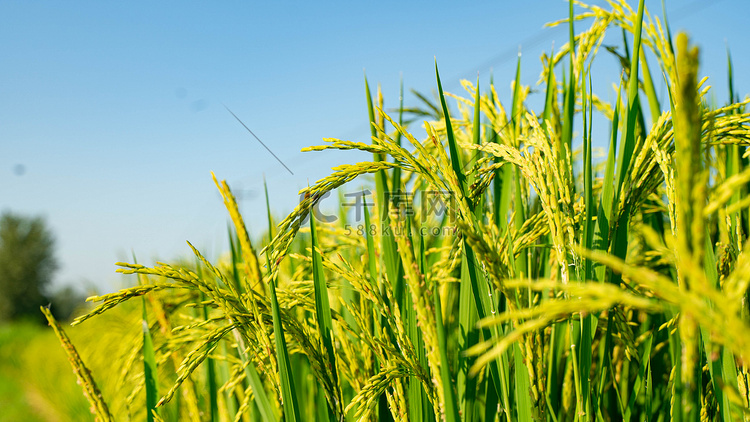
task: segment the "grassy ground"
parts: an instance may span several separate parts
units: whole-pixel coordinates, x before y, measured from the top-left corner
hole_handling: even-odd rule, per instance
[[[29,380],[24,377],[23,357],[29,343],[44,337],[54,340],[50,332],[37,325],[17,323],[0,327],[0,410],[0,421],[10,422],[23,420],[33,422],[51,421],[55,419],[45,410],[47,408]],[[53,349],[49,352],[57,354]]]
[[[88,403],[82,395],[64,351],[60,348],[58,340],[49,328],[36,324],[19,322],[0,327],[0,410],[0,421],[44,421],[57,422],[94,420],[94,416],[90,413]],[[79,341],[83,340],[79,334],[80,330],[72,329],[72,335]],[[107,381],[107,377],[102,377],[103,382]]]

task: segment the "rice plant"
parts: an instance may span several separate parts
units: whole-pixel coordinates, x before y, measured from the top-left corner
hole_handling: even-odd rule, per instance
[[[569,17],[550,25],[569,25],[569,43],[542,57],[539,87],[544,99],[542,110],[528,109],[529,88],[516,77],[511,98],[503,102],[494,88],[463,81],[466,96],[444,93],[436,64],[437,102],[423,98],[426,110],[407,110],[402,102],[393,117],[385,111],[383,95],[364,84],[372,138],[367,142],[330,139],[305,151],[358,150],[374,154],[371,161],[336,167],[331,175],[302,190],[300,204],[276,226],[269,215],[267,237],[253,243],[228,184],[214,177],[231,219],[227,258],[212,264],[190,244],[197,262],[154,266],[118,262],[122,274],[139,274],[139,285],[89,300],[100,304],[73,324],[95,324],[100,314],[141,295],[142,327],[110,360],[120,393],[103,396],[61,329],[57,328],[98,419],[229,421],[281,420],[380,421],[487,421],[750,420],[750,391],[745,352],[750,349],[750,260],[747,256],[750,196],[750,113],[732,90],[726,106],[712,104],[706,78],[699,79],[699,53],[684,33],[673,38],[666,19],[648,13],[642,0],[635,10],[623,1],[611,1],[606,8],[570,2]],[[591,67],[609,30],[632,34],[632,46],[623,36],[622,75],[614,104],[593,92]],[[343,211],[334,223],[315,221],[315,206],[329,191],[366,184],[374,193],[362,189],[356,218]],[[610,124],[605,160],[594,161],[594,112],[603,115]],[[435,119],[424,123],[425,139],[418,139],[404,122],[404,113]],[[658,97],[653,80],[664,77],[668,95]],[[590,26],[577,34],[574,24]]]

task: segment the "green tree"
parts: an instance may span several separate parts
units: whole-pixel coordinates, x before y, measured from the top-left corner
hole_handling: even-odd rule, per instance
[[[51,281],[54,272],[58,266],[54,254],[54,239],[42,217],[27,217],[4,211],[0,219],[0,321],[8,321],[26,317],[36,317],[40,314],[39,306],[47,304],[45,290]]]

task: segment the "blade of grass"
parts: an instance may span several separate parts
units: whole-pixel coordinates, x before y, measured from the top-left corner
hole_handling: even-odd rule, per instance
[[[273,219],[270,206],[270,202],[267,185],[266,180],[264,175],[263,181],[264,185],[264,190],[266,206],[267,213],[268,227],[268,237],[270,243],[273,240],[274,236],[274,226]]]
[[[418,421],[425,421],[428,411],[425,407],[425,399],[421,382],[418,377],[412,375],[409,379],[407,394],[407,401],[409,408],[409,420]],[[409,322],[412,329],[408,332],[410,339],[418,354],[418,360],[422,366],[426,366],[426,358],[424,358],[424,344],[419,331],[416,326],[416,314],[412,306],[408,306],[405,310]],[[407,295],[407,305],[412,305],[412,301],[411,297]]]
[[[735,97],[733,77],[733,68],[732,64],[731,55],[728,44],[726,48],[727,58],[727,62],[728,84],[728,88],[729,104],[736,103],[734,102],[739,102],[739,98]]]
[[[610,142],[601,192],[599,198],[599,204],[597,216],[597,224],[595,225],[594,236],[592,243],[592,247],[598,250],[607,251],[609,248],[610,234],[610,223],[613,217],[614,195],[614,175],[616,163],[616,157],[615,152],[617,148],[617,140],[622,87],[622,80],[621,80],[612,121]],[[596,274],[597,280],[601,282],[605,281],[606,268],[600,265],[597,268]]]
[[[521,115],[523,108],[520,91],[522,90],[521,81],[521,55],[519,51],[518,57],[511,112],[514,138],[513,143],[517,146],[519,136]],[[525,221],[527,213],[526,204],[522,197],[521,186],[522,177],[519,167],[514,167],[513,175],[514,191],[514,229],[518,234]],[[510,258],[515,261],[515,277],[529,277],[527,259],[528,255],[526,251],[520,253],[517,259],[514,258],[515,251],[509,250]]]
[[[211,421],[218,421],[219,417],[218,406],[218,395],[216,377],[216,366],[215,359],[209,356],[205,359],[206,367],[206,381],[208,389],[209,413]],[[196,309],[194,314],[197,319],[201,315],[204,321],[210,321],[207,306],[203,306],[200,311]],[[203,270],[200,260],[196,257],[195,267],[198,278],[201,279],[204,277]],[[147,323],[145,302],[145,298],[144,298],[143,321]],[[201,291],[200,296],[201,303],[204,303],[207,299],[205,294]]]
[[[643,386],[649,365],[653,336],[648,336],[645,342],[644,351],[641,360],[640,359],[641,364],[639,368],[627,406],[623,420],[628,422],[633,414],[635,407],[636,401],[638,398],[640,391]],[[647,402],[651,398],[646,398]]]
[[[572,143],[574,122],[576,89],[576,84],[577,80],[574,69],[575,53],[574,15],[573,10],[574,1],[569,1],[569,54],[570,52],[568,82],[567,87],[564,92],[564,100],[562,130],[562,135],[559,139],[558,151],[572,151]],[[562,173],[562,180],[571,180],[570,174],[573,170],[563,163],[557,163]]]
[[[530,421],[534,420],[531,400],[530,382],[528,370],[524,361],[519,343],[516,343],[513,348],[513,363],[515,374],[515,398],[517,421]]]
[[[464,249],[469,269],[474,299],[478,317],[482,319],[493,313],[494,305],[492,301],[492,295],[486,281],[482,282],[477,278],[478,273],[475,263],[475,255],[464,239]],[[436,61],[435,66],[436,76],[440,100],[445,118],[446,130],[450,153],[451,164],[462,191],[462,196],[466,197],[466,179],[462,169],[460,157],[455,139],[445,98]],[[505,372],[506,367],[500,364],[497,359],[490,362],[490,373],[496,386],[500,385],[501,396],[504,404],[503,408],[509,420],[511,420],[508,395],[508,385],[500,380],[507,379]],[[500,337],[497,326],[490,329],[482,329],[486,340]],[[473,208],[471,201],[467,201],[472,212]],[[466,216],[473,219],[474,215]]]
[[[434,420],[434,409],[429,401],[419,378],[412,375],[409,380],[407,400],[409,408],[409,420],[414,421],[430,421]],[[421,331],[417,323],[417,313],[412,301],[411,295],[405,295],[406,299],[405,315],[407,333],[416,350],[418,362],[422,368],[428,368],[428,363],[425,351],[425,347]],[[417,263],[419,267],[420,274],[425,274],[426,266],[425,248],[423,236],[419,233],[416,237],[417,247]]]
[[[566,337],[562,323],[552,324],[547,362],[547,368],[545,392],[545,403],[548,409],[547,413],[553,421],[557,421],[557,415],[561,408],[561,389],[557,387],[558,380],[562,378],[564,369],[563,360],[563,350]],[[554,133],[555,129],[553,118],[559,114],[557,88],[553,59],[554,55],[554,49],[549,55],[547,74],[545,100],[541,123],[547,132]],[[538,277],[545,278],[549,277],[550,270],[549,259],[543,258],[548,254],[542,253],[537,261],[543,263],[540,267]],[[544,236],[542,243],[549,243],[548,236]]]
[[[439,293],[438,283],[436,282],[433,287],[433,291],[436,326],[440,361],[440,375],[442,379],[444,406],[444,420],[447,422],[456,422],[460,420],[456,397],[453,388],[453,382],[450,374],[449,361],[447,355],[446,335],[442,317],[442,306]]]
[[[387,277],[397,297],[400,298],[402,293],[399,284],[400,261],[396,250],[395,241],[392,236],[383,235],[381,238],[381,244]],[[389,227],[389,218],[388,211],[389,207],[391,190],[389,188],[386,171],[381,169],[375,174],[376,190],[376,205],[378,206],[380,222],[380,233],[386,233],[385,228]],[[368,111],[372,138],[377,138],[376,121],[372,98],[368,82],[365,77],[365,83]],[[374,153],[374,161],[379,162],[384,159],[381,153]]]
[[[246,379],[252,390],[253,397],[263,421],[275,421],[280,420],[276,416],[254,363],[247,354],[245,344],[238,330],[234,329],[232,332],[237,343],[238,353],[242,363]]]
[[[378,229],[381,236],[381,250],[385,269],[386,279],[390,284],[389,288],[393,291],[396,303],[403,305],[404,290],[403,273],[394,237],[390,235],[390,219],[388,210],[391,202],[390,195],[396,190],[389,190],[387,174],[385,170],[380,170],[375,174],[376,190],[376,202],[379,212],[379,224]],[[371,134],[374,142],[377,137],[376,122],[372,98],[366,76],[365,83],[369,120],[370,119]],[[378,411],[380,420],[384,422],[393,420],[388,407],[387,398],[384,394],[380,396]],[[374,161],[378,162],[384,159],[380,153],[374,153]]]
[[[141,320],[142,328],[142,350],[144,370],[144,381],[146,396],[145,408],[148,422],[153,422],[156,413],[156,408],[158,404],[157,373],[157,367],[153,342],[150,331],[147,314],[145,297],[142,296],[142,316]],[[145,276],[138,274],[139,283],[143,285],[148,284]],[[134,254],[133,260],[137,265],[137,260]]]
[[[316,318],[320,335],[322,340],[325,355],[327,356],[329,368],[332,378],[332,384],[334,388],[338,388],[338,377],[336,365],[336,360],[333,345],[333,327],[327,287],[323,270],[322,260],[318,248],[318,237],[314,215],[310,219],[310,224],[312,243],[312,265]],[[337,406],[329,404],[329,419],[336,420],[344,411]],[[340,402],[337,397],[331,397],[331,402]]]
[[[478,342],[479,338],[479,333],[476,329],[477,316],[475,307],[472,300],[471,277],[469,272],[474,270],[474,265],[470,266],[464,253],[462,257],[461,270],[461,283],[459,289],[459,319],[458,323],[459,329],[459,339],[458,354],[459,370],[457,376],[457,396],[460,400],[462,417],[465,422],[473,421],[475,416],[474,409],[477,392],[477,381],[475,377],[468,377],[468,372],[474,360],[462,353]],[[480,144],[480,135],[481,131],[480,120],[480,94],[479,83],[477,79],[474,107],[474,113],[472,131],[472,139],[474,144]],[[474,181],[473,174],[469,174],[467,183],[471,185]],[[474,213],[481,214],[481,200]]]
[[[373,236],[371,234],[371,219],[365,195],[363,198],[363,202],[365,225],[364,233],[366,240],[368,266],[367,267],[371,282],[380,284],[378,275],[375,249]],[[379,420],[387,421],[392,419],[388,406],[386,397],[383,393],[379,399],[378,408]],[[370,326],[369,336],[376,337],[375,320]],[[378,360],[374,357],[373,369],[376,374],[380,368]],[[383,316],[379,324],[382,325]],[[382,289],[384,286],[378,286]]]
[[[651,356],[648,356],[645,364],[646,366],[646,373],[647,375],[645,388],[645,405],[646,419],[649,421],[653,414],[652,400],[654,396],[653,389],[652,375],[651,362]]]
[[[550,125],[553,115],[553,111],[557,106],[557,88],[555,78],[553,56],[554,58],[554,49],[553,49],[548,60],[548,64],[544,107],[542,115],[542,123],[545,129],[551,131],[554,129]]]
[[[499,414],[503,414],[498,410],[498,397],[497,393],[494,388],[494,384],[491,379],[485,378],[484,383],[486,391],[485,398],[486,398],[484,412],[484,422],[494,422]]]
[[[492,192],[493,220],[495,224],[500,230],[504,230],[506,226],[503,221],[507,212],[507,207],[503,208],[503,203],[502,199],[503,195],[507,189],[503,189],[504,169],[507,170],[508,166],[504,166],[494,171],[494,175]],[[488,142],[498,143],[498,135],[494,128],[492,123],[488,127]],[[493,75],[491,73],[490,78],[490,93],[489,98],[493,109],[496,108],[494,91],[495,92]],[[500,157],[494,157],[494,163],[497,164],[501,162]]]
[[[459,309],[458,356],[459,370],[457,376],[457,395],[461,403],[461,412],[464,421],[474,421],[474,405],[476,398],[476,377],[469,377],[468,372],[474,360],[467,356],[463,352],[479,341],[479,333],[476,328],[477,318],[476,310],[472,298],[471,283],[466,255],[462,256],[461,272],[461,281],[459,295]]]
[[[276,290],[276,277],[271,277],[268,286],[268,293],[271,305],[273,328],[275,340],[275,349],[280,377],[281,400],[283,408],[284,417],[285,421],[295,422],[303,419],[299,409],[299,400],[297,395],[286,342]],[[246,365],[251,376],[251,384],[260,384],[258,389],[253,385],[254,391],[263,391],[262,385],[252,362]],[[256,395],[256,401],[265,420],[272,420],[267,413],[269,409],[264,409],[268,402],[267,398],[263,403]],[[267,188],[265,192],[268,210],[269,236],[271,236],[273,223],[271,217]],[[270,251],[266,255],[267,270],[271,272]],[[235,331],[237,339],[240,340],[239,334]],[[310,216],[311,222],[315,216]]]
[[[282,401],[285,420],[290,422],[303,421],[301,413],[300,415],[298,400],[294,380],[294,376],[292,372],[282,323],[279,305],[276,292],[276,278],[271,278],[269,285],[269,295],[271,303],[276,352],[280,374]],[[271,268],[269,260],[267,258],[267,265],[269,269]]]
[[[363,195],[363,206],[365,225],[366,230],[363,231],[366,239],[367,257],[367,267],[370,277],[371,283],[375,284],[378,279],[376,256],[374,246],[374,241],[370,231],[371,223],[370,215],[366,197]]]
[[[583,115],[584,179],[584,189],[583,196],[585,209],[584,214],[582,246],[587,249],[592,249],[594,227],[593,216],[594,203],[593,194],[592,147],[591,127],[592,121],[593,97],[586,94],[585,73],[581,91],[584,105]],[[578,345],[580,369],[581,395],[581,408],[577,414],[589,416],[589,400],[590,396],[589,381],[589,376],[591,364],[592,328],[593,319],[591,313],[584,312],[580,313],[581,329],[580,341]],[[590,258],[583,258],[583,281],[590,281],[592,277],[592,266]],[[589,94],[594,95],[591,90],[592,82],[591,76],[589,72]]]
[[[207,371],[207,378],[211,421],[219,421],[218,396],[218,388],[216,378],[216,363],[214,358],[210,357],[206,359]],[[209,321],[208,309],[205,305],[202,311],[204,320]],[[201,293],[202,300],[205,300],[205,295]]]
[[[552,331],[550,337],[550,351],[548,355],[547,372],[547,382],[546,386],[548,407],[550,415],[559,415],[562,409],[562,389],[558,388],[559,380],[564,378],[564,374],[565,368],[563,358],[567,337],[565,331],[565,323],[557,323],[552,326]]]
[[[146,396],[146,413],[148,422],[153,422],[158,398],[157,383],[156,379],[157,375],[157,368],[153,342],[150,332],[147,315],[145,298],[142,296],[142,327],[143,349],[144,377]]]
[[[522,118],[521,113],[522,111],[521,96],[520,92],[522,91],[521,80],[521,54],[519,50],[517,59],[517,63],[511,109],[511,120],[514,131],[514,144],[517,144],[520,127],[520,121]]]
[[[462,195],[466,195],[467,190],[466,175],[464,174],[463,167],[461,163],[461,156],[458,150],[457,144],[455,140],[450,116],[443,91],[436,60],[435,65],[440,100],[445,118],[446,133],[448,140],[448,144],[450,155],[451,164],[458,182]]]
[[[348,280],[343,279],[341,282],[340,291],[341,301],[351,305],[359,301],[359,295]],[[346,231],[353,226],[349,220],[348,212],[349,210],[347,205],[346,196],[343,190],[339,190],[339,204],[341,204],[339,214],[339,226]],[[342,307],[340,311],[346,324],[351,327],[357,327],[357,323],[355,318],[347,307]],[[349,385],[342,383],[341,388],[342,403],[348,403],[347,397],[353,397],[354,394]],[[350,262],[354,259],[359,259],[359,255],[353,250],[343,250],[338,253]],[[356,219],[354,226],[360,224],[359,211],[358,209]],[[364,198],[366,192],[363,188],[360,192]]]
[[[235,418],[237,411],[237,405],[234,388],[224,390],[224,412],[231,419]],[[218,385],[224,385],[231,377],[230,363],[227,361],[220,361],[218,369]],[[223,341],[221,344],[221,352],[222,356],[229,356],[232,354],[227,347],[227,341]]]
[[[617,158],[616,181],[616,193],[615,197],[619,198],[621,194],[622,185],[634,154],[635,142],[635,135],[637,115],[636,109],[639,107],[639,77],[639,60],[635,59],[631,61],[631,66],[629,75],[627,95],[628,99],[628,107],[626,115],[626,124],[624,130],[623,137],[624,141],[620,143],[620,147]],[[641,35],[644,5],[644,0],[640,0],[639,5],[634,34],[633,57],[637,58],[641,49]]]
[[[710,331],[705,327],[701,327],[701,337],[703,341],[705,354],[710,377],[713,384],[714,395],[719,406],[719,411],[722,421],[727,422],[732,421],[732,416],[729,410],[730,406],[729,399],[725,395],[722,387],[726,383],[730,385],[736,382],[737,376],[734,358],[731,353],[727,354],[725,348],[712,344]],[[716,259],[708,232],[705,238],[705,246],[704,269],[709,283],[715,288],[720,287],[718,281],[718,273],[716,267]],[[730,359],[726,363],[725,359]]]
[[[608,398],[604,396],[604,390],[607,379],[607,375],[611,366],[612,340],[612,330],[613,324],[612,317],[612,313],[610,310],[607,317],[607,322],[603,347],[601,348],[597,378],[598,382],[597,390],[592,403],[594,411],[597,415],[597,419],[604,419],[601,415],[602,406],[602,398]],[[618,394],[612,391],[608,394]],[[619,394],[617,399],[619,402]]]
[[[665,2],[666,1],[662,0],[662,15],[664,20],[667,37],[668,46],[671,53],[674,55],[674,51],[672,38],[671,31],[666,11]]]
[[[404,90],[403,77],[401,77],[400,80],[399,98],[398,121],[399,127],[404,125],[403,119],[404,107]],[[401,167],[396,167],[393,171],[391,186],[395,189],[400,188],[401,184]],[[396,135],[394,141],[399,147],[401,144],[402,135],[400,131],[396,131]]]
[[[670,356],[672,361],[673,374],[675,375],[669,377],[673,382],[673,388],[671,400],[671,408],[670,412],[673,422],[682,422],[683,418],[683,412],[682,408],[683,404],[682,361],[682,347],[679,334],[676,329],[669,337]]]
[[[631,67],[629,77],[627,94],[628,98],[628,107],[626,117],[626,123],[623,135],[624,140],[620,143],[618,152],[614,191],[613,206],[620,203],[625,176],[634,154],[637,116],[639,107],[638,91],[639,93],[638,81],[639,59],[631,60]],[[615,256],[624,260],[628,250],[628,228],[630,220],[631,203],[626,202],[619,216],[613,238],[611,242],[614,246],[613,251]],[[644,4],[644,0],[640,0],[635,25],[633,55],[636,59],[641,49],[641,38]],[[617,285],[621,282],[621,275],[613,271],[610,282]]]
[[[230,278],[233,283],[236,290],[241,294],[245,293],[243,285],[240,280],[240,274],[238,269],[240,265],[239,239],[237,237],[232,231],[231,225],[227,224],[227,231],[229,243],[231,263],[232,263],[230,270],[231,270]]]
[[[654,84],[653,82],[648,64],[646,60],[646,56],[645,49],[641,49],[640,57],[643,74],[643,81],[644,91],[648,100],[651,117],[651,124],[653,125],[659,118],[661,114],[661,109]]]

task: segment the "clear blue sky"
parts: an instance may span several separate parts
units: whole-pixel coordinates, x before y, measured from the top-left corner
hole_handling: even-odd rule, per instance
[[[369,134],[364,93],[363,68],[373,86],[382,82],[387,107],[397,105],[399,74],[403,74],[405,86],[429,93],[434,89],[434,58],[438,60],[446,90],[461,93],[459,79],[480,77],[485,87],[492,67],[502,101],[507,101],[519,44],[523,52],[523,84],[537,83],[540,53],[566,41],[566,30],[542,29],[543,24],[567,16],[565,0],[520,2],[330,2],[316,5],[312,2],[54,2],[0,1],[0,209],[45,216],[56,236],[61,267],[55,285],[90,283],[105,291],[121,286],[122,278],[114,273],[116,260],[129,260],[133,251],[144,264],[188,255],[187,239],[213,257],[226,250],[226,213],[209,174],[211,170],[243,194],[242,206],[253,234],[260,235],[265,223],[262,177],[267,177],[275,217],[286,215],[295,206],[299,189],[330,173],[333,165],[369,159],[365,153],[300,153],[302,147],[322,143],[323,136],[368,141]],[[742,0],[666,2],[673,31],[685,28],[702,48],[702,73],[710,76],[719,103],[726,101],[726,39],[733,54],[737,92],[744,98],[750,87],[750,46],[746,41],[749,4]],[[594,83],[606,90],[619,75],[610,56],[603,52],[595,64]],[[292,176],[227,113],[225,103],[294,171]],[[661,16],[661,2],[646,1],[653,12]],[[406,105],[416,104],[414,96],[406,94]]]

